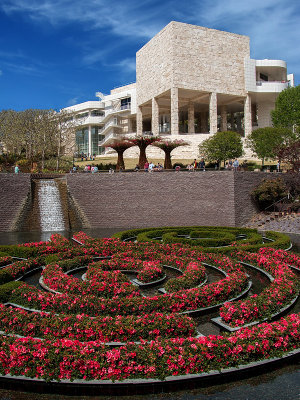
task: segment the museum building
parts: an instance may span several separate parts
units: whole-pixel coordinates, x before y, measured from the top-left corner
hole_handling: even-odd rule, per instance
[[[111,153],[110,149],[106,147],[113,140],[122,136],[149,135],[157,135],[171,139],[182,139],[191,145],[174,150],[180,158],[198,157],[198,145],[210,135],[220,131],[232,130],[241,133],[242,137],[249,135],[254,129],[271,126],[270,112],[275,108],[275,101],[279,93],[290,86],[294,86],[294,74],[287,74],[287,62],[280,60],[256,60],[250,58],[250,39],[246,36],[179,22],[172,21],[139,50],[136,55],[136,82],[131,84],[113,89],[108,96],[97,92],[98,101],[89,101],[65,108],[76,113],[76,123],[78,127],[76,134],[76,149],[78,153],[101,155]],[[126,157],[136,157],[137,151],[135,147],[126,150]],[[151,146],[154,158],[161,150]]]

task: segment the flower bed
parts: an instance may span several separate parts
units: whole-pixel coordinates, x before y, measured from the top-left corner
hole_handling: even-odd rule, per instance
[[[39,378],[49,381],[66,379],[72,381],[76,379],[91,380],[108,380],[117,381],[125,379],[153,378],[164,379],[168,376],[175,376],[189,374],[197,374],[228,367],[233,367],[251,362],[282,355],[287,352],[297,348],[299,344],[299,332],[300,320],[298,315],[292,315],[277,322],[262,325],[249,329],[244,329],[229,336],[216,336],[159,340],[139,344],[129,343],[125,346],[108,350],[104,345],[94,341],[81,343],[80,341],[63,339],[45,340],[33,339],[29,337],[17,339],[12,337],[3,337],[0,346],[1,359],[0,370],[1,375],[22,375],[33,378]]]
[[[148,261],[144,262],[143,263],[143,267],[141,271],[140,270],[137,276],[137,279],[143,283],[149,283],[155,281],[156,281],[162,278],[164,274],[162,269],[160,266],[160,262],[158,261]]]
[[[80,341],[119,342],[146,340],[151,340],[160,337],[172,337],[191,336],[196,335],[195,324],[191,317],[172,314],[164,314],[160,313],[137,316],[113,317],[102,317],[92,318],[83,314],[71,315],[62,314],[58,315],[45,313],[31,312],[11,307],[6,307],[0,304],[0,330],[9,333],[46,339],[61,338]]]
[[[258,295],[252,295],[249,299],[236,302],[225,303],[220,310],[220,315],[223,321],[232,327],[240,326],[255,321],[260,321],[270,317],[278,312],[285,306],[289,304],[299,293],[300,287],[298,279],[292,271],[286,266],[277,261],[258,253],[246,254],[248,253],[237,253],[235,256],[241,260],[246,260],[253,263],[259,267],[264,269],[269,273],[274,276],[273,282]]]
[[[229,303],[233,308],[229,321],[234,323],[242,317],[246,321],[271,313],[298,292],[298,285],[294,275],[282,258],[282,253],[271,250],[254,254],[237,250],[236,246],[230,246],[232,257],[207,252],[203,253],[200,248],[173,243],[168,244],[124,242],[118,239],[93,239],[80,232],[77,236],[83,246],[72,246],[59,236],[55,236],[47,254],[46,244],[36,244],[41,257],[16,263],[0,270],[9,277],[0,288],[0,301],[14,303],[42,311],[36,313],[0,305],[0,330],[27,337],[21,338],[2,336],[0,347],[0,373],[43,379],[47,381],[72,380],[114,380],[147,378],[164,379],[169,376],[196,374],[280,356],[299,347],[300,318],[298,314],[291,315],[277,322],[265,323],[229,334],[196,338],[195,324],[191,318],[178,314],[220,304],[244,291],[248,283],[248,278],[240,262],[248,262],[264,269],[274,276],[274,282],[264,289],[260,296],[254,296],[242,301]],[[119,288],[129,283],[122,271],[127,270],[145,274],[146,281],[160,265],[169,265],[181,271],[183,275],[165,284],[170,286],[169,292],[161,296],[144,297],[138,296],[117,297]],[[46,293],[23,282],[7,282],[22,275],[34,265],[42,265],[43,261],[46,265],[43,273],[44,281],[50,288],[63,292],[59,294]],[[199,287],[194,287],[205,277],[205,265],[213,266],[226,274],[224,279]],[[82,282],[66,272],[87,264],[86,281]],[[109,349],[106,345],[110,342],[125,342],[121,347]],[[94,256],[111,256],[110,260],[91,261]],[[241,235],[236,241],[243,244]],[[227,311],[227,303],[222,310]],[[104,284],[105,290],[99,288]],[[228,231],[233,234],[233,228]]]

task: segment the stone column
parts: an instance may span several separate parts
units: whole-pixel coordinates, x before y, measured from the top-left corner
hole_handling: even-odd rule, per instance
[[[178,135],[179,133],[179,115],[178,88],[172,87],[171,90],[171,135]]]
[[[151,124],[152,132],[154,136],[158,136],[159,134],[159,106],[156,98],[152,98],[152,115]]]
[[[195,132],[195,112],[194,103],[190,102],[188,105],[188,133],[190,134],[194,134]]]
[[[239,132],[241,132],[242,129],[241,116],[239,113],[236,118],[237,130]]]
[[[249,135],[252,131],[252,115],[251,102],[251,98],[249,94],[248,94],[245,99],[244,104],[244,135],[245,137]]]
[[[224,104],[221,108],[221,131],[227,131],[227,106],[225,105]]]
[[[132,119],[130,118],[127,119],[128,125],[127,123],[128,127],[128,133],[132,133],[133,132],[132,123]]]
[[[201,112],[200,115],[200,132],[205,133],[209,132],[208,131],[208,117],[207,112]]]
[[[90,157],[92,154],[92,134],[91,132],[92,128],[90,124],[88,127],[88,152]]]
[[[234,113],[231,113],[230,117],[231,131],[234,131],[235,130],[234,117]]]
[[[210,125],[210,129],[209,133],[212,134],[216,133],[217,131],[217,94],[213,92],[214,93],[210,93],[209,100],[209,115]]]
[[[138,136],[141,136],[143,133],[143,121],[142,108],[143,107],[139,106],[137,108],[136,120],[137,132],[136,132]]]

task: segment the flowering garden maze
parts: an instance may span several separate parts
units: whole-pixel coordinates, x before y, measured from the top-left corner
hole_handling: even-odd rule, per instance
[[[44,390],[59,390],[64,387],[75,388],[77,393],[117,394],[136,393],[147,390],[173,390],[179,383],[226,376],[299,354],[300,314],[287,312],[299,295],[299,280],[300,256],[289,251],[290,241],[285,235],[269,232],[264,239],[254,230],[235,228],[191,227],[173,227],[137,230],[122,232],[110,239],[94,239],[81,232],[75,234],[73,243],[59,235],[52,235],[50,241],[13,246],[0,246],[0,331],[1,335],[0,364],[2,380],[8,381],[18,379],[19,385],[45,385]],[[222,328],[222,334],[204,336],[195,316],[209,313],[216,309],[219,315],[213,322]],[[269,283],[257,293],[251,294],[250,268],[255,268],[262,274],[267,274]],[[35,285],[29,285],[27,277],[32,275],[37,277]],[[216,270],[219,278],[215,281],[211,277],[211,270]]]

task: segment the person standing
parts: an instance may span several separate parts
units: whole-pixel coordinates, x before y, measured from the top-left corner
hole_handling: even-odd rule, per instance
[[[233,163],[234,171],[238,171],[239,166],[239,162],[236,158]]]
[[[19,171],[19,167],[17,164],[14,169],[15,174],[18,174],[20,170]]]

